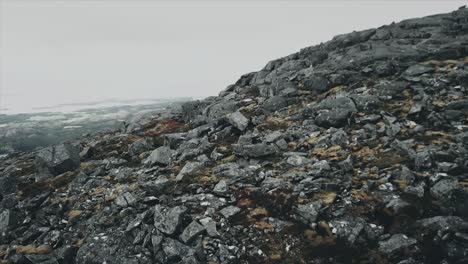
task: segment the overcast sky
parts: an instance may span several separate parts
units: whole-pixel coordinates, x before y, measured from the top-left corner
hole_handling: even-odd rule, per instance
[[[260,69],[270,60],[290,54],[304,47],[327,41],[335,35],[382,25],[408,18],[448,12],[456,9],[467,1],[321,1],[151,1],[127,0],[109,1],[92,1],[0,0],[1,36],[0,108],[13,108],[22,109],[66,103],[115,99],[153,98],[215,95],[226,86],[235,82],[241,74]]]

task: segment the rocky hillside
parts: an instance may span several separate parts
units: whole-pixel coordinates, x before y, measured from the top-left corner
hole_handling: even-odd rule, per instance
[[[0,263],[70,263],[96,264],[127,263],[316,263],[468,263],[468,9],[461,8],[451,13],[407,20],[378,28],[338,36],[328,42],[270,62],[260,71],[246,74],[216,97],[184,104],[143,124],[132,124],[125,132],[103,133],[32,153],[14,153],[0,160]]]

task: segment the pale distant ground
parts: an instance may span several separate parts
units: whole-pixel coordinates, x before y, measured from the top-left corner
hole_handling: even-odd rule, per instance
[[[0,155],[10,153],[16,151],[26,151],[41,147],[58,144],[68,140],[76,139],[86,134],[109,130],[123,129],[124,123],[129,123],[135,119],[153,115],[155,113],[173,105],[192,99],[190,98],[176,98],[174,99],[152,99],[130,100],[114,100],[80,103],[63,104],[52,106],[33,107],[27,106],[12,107],[7,109],[0,110]]]

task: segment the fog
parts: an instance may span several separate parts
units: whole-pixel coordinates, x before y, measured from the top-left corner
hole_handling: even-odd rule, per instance
[[[251,1],[87,1],[1,0],[0,108],[0,112],[33,112],[35,108],[68,103],[176,97],[202,97],[216,94],[230,84],[234,83],[241,74],[261,69],[269,60],[288,55],[304,47],[327,41],[335,35],[382,25],[408,18],[453,11],[467,1]]]

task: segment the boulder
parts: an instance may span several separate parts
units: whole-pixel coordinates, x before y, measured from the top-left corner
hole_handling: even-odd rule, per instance
[[[194,240],[194,239],[205,231],[205,227],[197,222],[198,221],[192,221],[184,230],[180,236],[181,241],[187,244]]]
[[[243,114],[238,111],[235,112],[230,114],[229,113],[226,117],[228,122],[233,126],[241,131],[244,131],[247,127],[249,125],[249,121]]]
[[[174,151],[167,147],[163,146],[154,150],[150,155],[144,162],[145,164],[152,165],[156,165],[154,164],[161,165],[168,165],[172,161],[172,157],[174,153]]]
[[[80,165],[80,151],[78,147],[69,143],[65,143],[60,145],[51,147],[45,148],[39,151],[36,156],[35,163],[37,171],[36,177],[36,181],[44,180],[45,179],[62,174],[68,171],[72,171],[78,169]]]
[[[155,212],[154,217],[154,226],[160,231],[168,235],[172,235],[178,228],[182,219],[182,217],[187,210],[186,206],[178,206],[170,208],[165,207],[157,204],[154,208]]]

